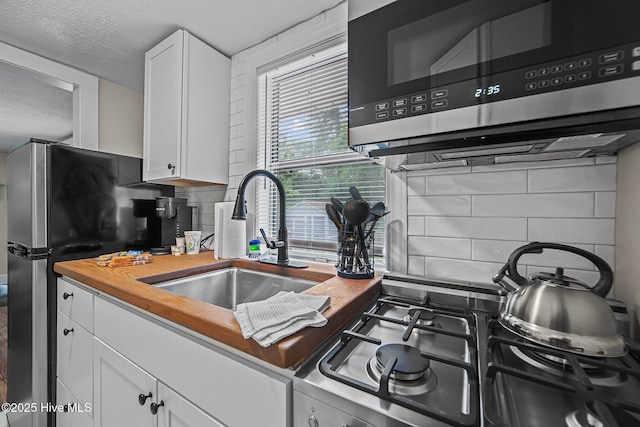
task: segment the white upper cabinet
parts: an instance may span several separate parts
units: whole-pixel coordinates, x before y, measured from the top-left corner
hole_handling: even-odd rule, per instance
[[[228,182],[229,124],[230,110],[230,59],[216,51],[184,30],[178,30],[145,54],[144,129],[143,180],[171,185],[190,186],[220,184],[225,186]]]

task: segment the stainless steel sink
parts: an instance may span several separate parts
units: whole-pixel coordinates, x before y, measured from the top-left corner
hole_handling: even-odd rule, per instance
[[[318,283],[310,280],[287,277],[233,267],[159,283],[153,285],[173,293],[209,303],[218,306],[233,310],[241,303],[264,300],[282,291],[292,291],[298,293],[305,291]]]

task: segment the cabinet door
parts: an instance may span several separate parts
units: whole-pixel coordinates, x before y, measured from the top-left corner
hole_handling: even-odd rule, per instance
[[[159,381],[158,386],[158,398],[165,404],[158,412],[158,427],[225,427],[220,423],[169,388]]]
[[[93,389],[93,336],[81,326],[58,310],[57,315],[57,376],[71,392],[76,399],[82,403],[92,403]]]
[[[94,342],[94,382],[95,386],[94,397],[94,427],[117,427],[122,426],[155,427],[157,420],[151,413],[149,407],[157,395],[156,379],[95,337]],[[148,395],[149,393],[153,394],[141,405],[139,401],[139,394]]]
[[[56,401],[58,406],[62,405],[65,408],[61,411],[56,412],[56,427],[93,427],[93,421],[90,415],[91,405],[86,402],[79,402],[59,379],[57,379],[56,386]],[[71,409],[70,405],[75,405],[75,407]]]
[[[144,165],[143,180],[151,180],[172,178],[181,176],[182,97],[183,93],[183,31],[179,30],[146,53],[145,58],[144,120]]]

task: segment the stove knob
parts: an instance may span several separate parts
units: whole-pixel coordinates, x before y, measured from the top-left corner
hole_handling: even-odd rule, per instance
[[[313,415],[308,418],[308,423],[309,427],[319,427],[319,424],[317,419],[316,419]]]

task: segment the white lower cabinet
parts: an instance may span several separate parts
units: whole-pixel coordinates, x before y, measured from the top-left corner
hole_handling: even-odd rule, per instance
[[[79,402],[72,394],[60,379],[57,379],[56,389],[58,406],[56,416],[56,427],[89,427],[93,426],[93,421],[91,417],[92,405],[88,402]]]
[[[201,410],[100,340],[96,338],[94,351],[95,377],[95,426],[111,427],[129,425],[144,427],[225,427]]]
[[[158,398],[163,405],[158,412],[158,427],[193,427],[197,426],[208,427],[225,427],[223,425],[169,388],[159,381],[158,386]]]
[[[151,427],[157,424],[156,416],[151,416],[149,406],[157,394],[156,387],[156,379],[96,338],[94,342],[94,423],[94,427],[121,426],[129,425],[143,427]],[[149,392],[153,395],[141,405],[139,395],[149,395]]]
[[[58,282],[57,407],[69,410],[56,412],[57,427],[243,427],[257,425],[264,427],[292,427],[292,379],[288,372],[269,369],[222,348],[216,343],[163,319],[150,315],[142,310],[121,303],[113,298],[93,293],[90,288],[62,277]]]

